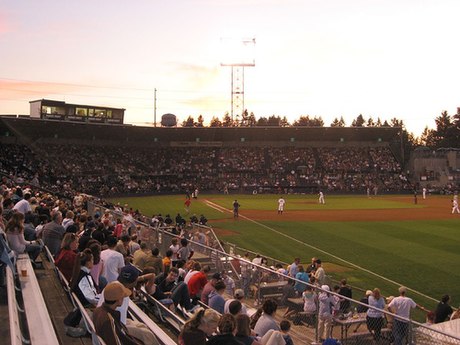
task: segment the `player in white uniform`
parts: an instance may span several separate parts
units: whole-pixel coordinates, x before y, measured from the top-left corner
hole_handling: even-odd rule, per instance
[[[282,214],[284,210],[285,201],[282,196],[281,196],[278,201],[278,214]]]
[[[319,204],[325,204],[325,202],[324,195],[322,191],[320,191],[319,194],[319,198],[318,200]]]
[[[427,192],[426,188],[423,188],[422,191],[422,195],[423,199],[426,199],[426,190]]]
[[[458,203],[458,199],[456,198],[454,198],[452,202],[452,214],[456,213],[454,212],[460,213],[460,210],[458,206],[459,206]]]

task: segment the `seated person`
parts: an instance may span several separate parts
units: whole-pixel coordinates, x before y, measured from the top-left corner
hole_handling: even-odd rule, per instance
[[[224,299],[223,295],[225,291],[226,287],[225,283],[221,280],[216,283],[215,287],[215,291],[213,291],[210,293],[208,301],[209,307],[215,310],[221,314],[225,313],[224,312],[225,299]]]
[[[152,295],[155,299],[159,300],[161,303],[168,304],[174,303],[175,307],[179,304],[188,311],[190,312],[194,310],[194,307],[191,302],[189,292],[186,284],[183,282],[176,283],[177,278],[178,280],[179,272],[176,267],[172,267],[166,277],[163,273],[159,274],[155,280],[155,284],[156,286],[155,291]]]

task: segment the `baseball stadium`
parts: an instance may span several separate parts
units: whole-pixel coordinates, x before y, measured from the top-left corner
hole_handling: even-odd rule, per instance
[[[224,329],[225,313],[213,307],[213,298],[229,301],[239,300],[247,311],[255,344],[288,344],[288,337],[293,344],[460,344],[460,324],[456,318],[460,299],[458,263],[460,259],[459,220],[457,190],[460,179],[460,155],[455,149],[406,151],[401,127],[214,127],[190,128],[173,126],[147,127],[124,125],[123,120],[110,122],[61,113],[59,105],[54,105],[60,114],[33,116],[0,116],[0,146],[3,208],[2,267],[1,333],[7,344],[105,344],[98,322],[99,306],[89,300],[71,272],[68,278],[60,266],[64,237],[72,233],[80,256],[85,252],[85,241],[96,241],[102,253],[111,250],[109,238],[115,237],[125,264],[118,279],[121,284],[135,277],[127,317],[138,325],[126,327],[129,337],[133,326],[142,334],[133,338],[143,344],[186,344],[186,332],[196,319],[214,310],[219,312],[220,329]],[[207,284],[218,280],[209,301],[197,295],[179,279],[167,299],[149,290],[153,286],[159,290],[165,283],[157,279],[177,272],[204,271]],[[184,240],[190,254],[154,271],[148,266],[137,265],[134,247],[163,260],[173,254],[171,246]],[[16,254],[14,239],[8,230],[23,200],[30,204],[22,218],[26,250]],[[397,300],[410,300],[409,316],[398,314]],[[269,317],[277,326],[270,332],[261,332],[260,320]],[[107,299],[109,289],[99,280],[92,286]],[[309,293],[316,298],[314,312],[306,308]],[[81,316],[75,325],[67,321],[74,310]],[[450,311],[441,321],[441,307]],[[169,297],[182,290],[180,300]],[[322,305],[323,299],[327,301],[328,314]],[[381,301],[381,306],[370,301]]]

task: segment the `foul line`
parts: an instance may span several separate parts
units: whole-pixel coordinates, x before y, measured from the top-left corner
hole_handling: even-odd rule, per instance
[[[320,252],[331,257],[349,265],[357,269],[361,270],[377,277],[381,279],[399,286],[405,285],[380,275],[374,272],[353,263],[339,257],[326,251],[314,246],[304,242],[268,226],[259,222],[249,218],[239,213],[239,217],[265,228],[271,231],[303,245],[310,248]],[[223,207],[210,201],[205,200],[206,204],[211,207],[221,212],[226,211],[232,214],[232,210]],[[411,288],[407,287],[407,289],[419,295],[436,302],[439,301],[434,298]]]

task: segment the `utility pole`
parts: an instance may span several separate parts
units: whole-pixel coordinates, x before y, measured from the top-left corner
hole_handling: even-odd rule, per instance
[[[157,106],[156,104],[157,100],[156,93],[157,95],[157,90],[155,87],[154,92],[154,126],[155,128],[157,123],[156,118],[156,114]]]

